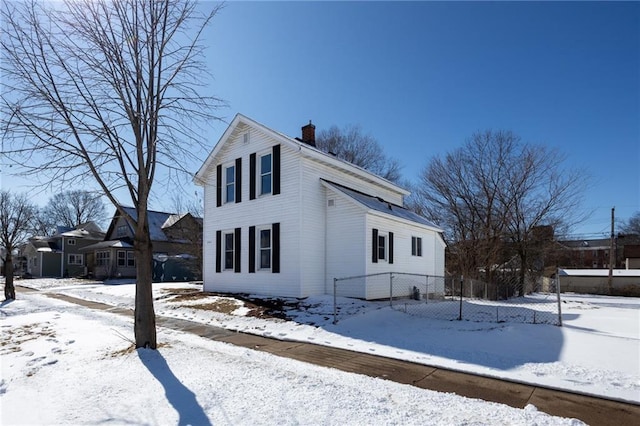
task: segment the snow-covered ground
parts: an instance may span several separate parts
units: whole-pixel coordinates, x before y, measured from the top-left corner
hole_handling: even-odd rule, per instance
[[[575,424],[579,422],[551,417],[530,406],[522,410],[319,367],[166,329],[159,328],[160,350],[131,350],[132,320],[127,318],[58,301],[42,295],[18,292],[18,300],[0,306],[2,374],[0,385],[1,424],[275,424],[411,424],[416,423],[448,424]],[[640,402],[640,299],[569,295],[563,295],[563,328],[550,325],[440,321],[406,315],[380,304],[341,299],[341,309],[352,313],[333,326],[331,297],[308,298],[301,305],[304,309],[287,311],[294,321],[262,319],[247,315],[251,308],[233,299],[199,295],[197,284],[154,284],[156,313],[251,333],[350,349],[428,364],[633,401]],[[134,284],[107,285],[66,280],[27,280],[17,284],[128,308],[133,306]]]

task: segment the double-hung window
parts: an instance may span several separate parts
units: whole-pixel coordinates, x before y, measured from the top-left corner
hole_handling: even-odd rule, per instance
[[[271,269],[272,245],[271,228],[259,229],[259,270],[267,270]]]
[[[121,225],[117,227],[116,232],[116,236],[119,237],[124,237],[128,235],[128,229],[127,225]]]
[[[127,251],[127,267],[131,268],[136,266],[135,263],[135,252],[133,251]]]
[[[100,251],[96,253],[96,264],[99,266],[107,266],[109,265],[110,257],[110,252],[108,251]]]
[[[378,237],[377,249],[378,251],[378,260],[384,260],[386,259],[387,247],[387,242],[386,235],[379,234]]]
[[[233,270],[234,268],[235,251],[234,242],[234,235],[234,232],[224,233],[224,270]]]
[[[270,194],[272,191],[272,154],[270,153],[260,157],[260,195]]]
[[[129,251],[119,250],[117,253],[117,263],[119,267],[126,267],[131,268],[135,267],[135,251]]]
[[[236,180],[235,171],[235,166],[230,166],[225,169],[225,202],[230,203],[235,201],[235,184]]]
[[[412,237],[412,256],[422,256],[422,238],[420,237]]]

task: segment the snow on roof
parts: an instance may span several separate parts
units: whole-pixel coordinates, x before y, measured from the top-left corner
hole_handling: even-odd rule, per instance
[[[168,221],[171,216],[177,216],[177,215],[170,213],[154,211],[147,211],[149,223],[150,236],[152,241],[168,241],[169,239],[163,231],[164,224]],[[137,220],[137,213],[135,208],[129,207],[121,207],[135,220]]]
[[[322,180],[332,187],[347,195],[367,208],[403,219],[431,227],[439,231],[442,230],[432,222],[410,210],[406,208],[386,201],[379,197],[372,196],[338,184],[324,180]]]
[[[84,247],[79,249],[79,251],[90,251],[103,249],[110,248],[132,248],[134,246],[124,241],[118,240],[111,240],[109,241],[104,241]]]
[[[171,214],[162,225],[161,228],[163,229],[168,228],[172,226],[186,215],[186,213],[184,214]]]
[[[609,269],[559,269],[559,275],[564,276],[575,276],[590,277],[588,276],[598,277],[609,276]],[[640,269],[612,269],[612,275],[621,277],[625,276],[630,277],[640,277]]]

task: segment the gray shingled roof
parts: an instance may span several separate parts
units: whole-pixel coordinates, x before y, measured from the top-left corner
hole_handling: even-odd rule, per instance
[[[397,217],[434,228],[440,231],[442,230],[432,222],[410,210],[404,207],[386,201],[379,197],[372,196],[338,184],[325,180],[330,186],[347,195],[359,203],[370,209]]]
[[[169,239],[162,229],[164,224],[174,214],[165,212],[151,211],[147,211],[149,221],[149,225],[150,235],[152,241],[168,241]],[[137,213],[135,208],[129,207],[121,207],[135,220],[137,220]]]

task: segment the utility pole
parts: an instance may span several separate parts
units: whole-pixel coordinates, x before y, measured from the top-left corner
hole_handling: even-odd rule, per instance
[[[613,278],[613,263],[615,262],[614,243],[614,227],[615,207],[613,207],[611,211],[611,225],[610,248],[609,264],[608,287],[608,294],[612,296],[613,282],[612,284]]]

